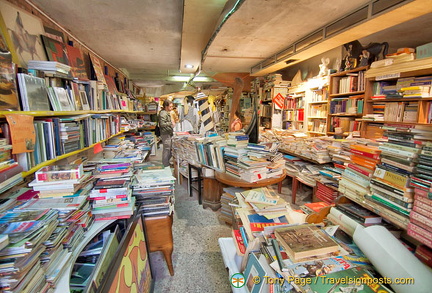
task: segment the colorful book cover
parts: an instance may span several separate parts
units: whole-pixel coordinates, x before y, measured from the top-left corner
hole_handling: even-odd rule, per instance
[[[335,272],[344,270],[349,269],[356,266],[348,261],[343,257],[335,257],[333,258],[328,258],[320,260],[316,260],[291,264],[287,264],[288,270],[292,276],[297,277],[315,277],[328,274]],[[285,263],[290,263],[290,260],[284,260]]]

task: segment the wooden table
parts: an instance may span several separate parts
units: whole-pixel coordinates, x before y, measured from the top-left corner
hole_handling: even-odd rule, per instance
[[[296,176],[294,174],[293,176],[289,175],[288,176],[292,178],[292,203],[295,204],[296,198],[296,194],[300,183],[313,188],[313,198],[315,195],[316,187],[316,183],[315,185],[311,185],[311,184],[302,180]],[[313,201],[314,203],[314,200]]]
[[[172,213],[170,216],[152,217],[146,217],[144,221],[146,229],[149,250],[150,252],[161,251],[163,254],[165,259],[171,276],[175,275],[172,262],[173,242],[172,229],[173,217]]]
[[[282,182],[286,177],[286,171],[284,171],[284,172],[281,176],[277,177],[269,178],[261,180],[254,182],[249,182],[236,177],[226,173],[216,172],[215,173],[215,177],[217,181],[226,185],[235,187],[250,188],[256,188],[263,187],[275,184],[278,184],[278,192],[281,193],[282,187]]]

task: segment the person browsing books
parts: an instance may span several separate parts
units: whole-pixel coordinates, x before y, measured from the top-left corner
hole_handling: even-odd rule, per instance
[[[238,131],[242,129],[243,127],[242,122],[242,118],[241,120],[242,115],[241,115],[239,110],[236,110],[234,115],[233,120],[230,127],[230,131]]]
[[[165,167],[169,166],[169,162],[171,157],[171,149],[173,132],[174,124],[171,118],[170,112],[172,111],[173,107],[173,103],[169,100],[165,100],[163,103],[163,109],[159,113],[159,118],[160,136],[163,145],[162,162]]]

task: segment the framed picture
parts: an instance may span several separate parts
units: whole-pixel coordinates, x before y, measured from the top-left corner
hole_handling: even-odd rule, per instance
[[[44,26],[45,36],[46,36],[50,38],[58,41],[59,42],[64,43],[64,36],[63,32],[57,30],[46,26]]]
[[[8,47],[7,43],[2,31],[0,31],[0,111],[19,111],[20,109],[18,97],[17,92],[15,67],[12,61],[12,54]]]
[[[70,65],[71,66],[72,76],[81,80],[88,80],[88,78],[83,55],[80,49],[66,44],[66,48]]]
[[[23,111],[48,111],[51,109],[46,84],[44,79],[26,74],[22,73],[18,73],[17,76],[19,87]]]
[[[90,110],[90,105],[89,105],[86,92],[84,90],[80,90],[82,91],[79,91],[80,99],[83,111],[84,110],[88,110],[86,111]]]
[[[12,53],[17,55],[20,67],[27,67],[27,62],[30,60],[41,60],[45,61],[47,60],[43,45],[40,37],[44,32],[42,21],[37,17],[13,5],[6,1],[2,0],[0,2],[0,9],[3,19],[11,38],[14,48]]]
[[[102,66],[98,57],[92,54],[90,54],[90,57],[94,72],[95,72],[96,78],[97,80],[101,82],[105,85],[107,85],[107,83],[105,79],[103,70]]]
[[[66,48],[65,44],[56,40],[43,35],[42,34],[42,38],[46,53],[47,57],[48,57],[49,61],[56,61],[63,64],[69,65],[69,60],[67,55]]]

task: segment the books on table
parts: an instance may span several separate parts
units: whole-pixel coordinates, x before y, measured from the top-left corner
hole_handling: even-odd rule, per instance
[[[289,256],[294,262],[298,262],[308,258],[309,257],[329,254],[334,253],[339,253],[339,246],[331,237],[322,230],[314,225],[308,224],[303,225],[298,225],[275,229],[275,234],[276,238],[286,251]]]

